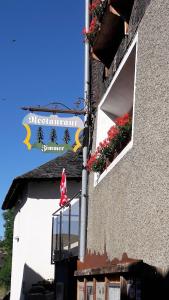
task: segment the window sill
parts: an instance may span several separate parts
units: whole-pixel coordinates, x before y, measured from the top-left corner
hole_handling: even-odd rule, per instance
[[[126,154],[130,149],[131,151],[131,149],[133,145],[133,137],[131,140],[126,146],[112,162],[104,171],[102,174],[96,173],[94,175],[94,187],[96,187],[102,180],[116,165]]]

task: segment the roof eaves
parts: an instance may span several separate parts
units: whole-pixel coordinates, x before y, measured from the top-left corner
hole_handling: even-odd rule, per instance
[[[13,206],[15,197],[13,196],[16,195],[17,195],[19,189],[20,183],[20,182],[24,180],[22,180],[18,178],[15,178],[12,183],[10,187],[6,196],[2,205],[2,210],[11,209]],[[11,200],[13,201],[10,201]]]
[[[33,177],[35,178],[29,177],[25,177],[19,176],[14,179],[7,193],[1,208],[4,210],[13,208],[14,206],[17,202],[17,198],[20,192],[22,187],[27,183],[30,182],[49,181],[55,181],[60,180],[61,176],[55,177]],[[68,177],[68,180],[81,180],[81,177],[79,176],[71,176],[73,177]]]

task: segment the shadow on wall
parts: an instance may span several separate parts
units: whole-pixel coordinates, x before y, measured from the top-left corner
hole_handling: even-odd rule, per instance
[[[20,300],[31,300],[35,299],[40,300],[53,300],[54,298],[54,283],[46,280],[36,272],[30,268],[26,263],[24,266],[23,276],[21,293],[19,299]]]
[[[135,278],[138,277],[141,283],[141,299],[144,300],[151,300],[149,299],[158,300],[168,300],[169,298],[169,272],[168,272],[164,275],[161,270],[159,270],[156,268],[152,266],[151,266],[144,263],[131,267],[129,270],[129,275],[133,274]],[[127,291],[128,297],[130,294],[130,290]],[[126,299],[130,299],[130,296],[129,298]]]
[[[26,264],[24,266],[23,276],[22,287],[22,292],[23,294],[27,293],[30,289],[32,285],[33,284],[38,283],[36,282],[42,281],[45,279],[42,277],[32,269]],[[21,300],[23,298],[19,299]]]
[[[86,278],[83,272],[86,268],[89,272],[95,270],[94,274],[94,278],[102,278],[102,280],[105,280],[105,276],[112,281],[113,275],[116,280],[119,275],[119,282],[121,276],[122,280],[121,300],[134,300],[138,299],[145,300],[169,300],[169,271],[164,273],[162,270],[154,266],[149,265],[143,262],[143,260],[139,260],[128,257],[127,253],[123,253],[122,258],[120,259],[116,258],[109,260],[105,245],[103,253],[88,251],[86,255],[83,263],[78,261],[78,267],[77,269],[82,279]],[[90,277],[90,281],[93,279]],[[98,270],[98,272],[95,271]]]
[[[23,274],[22,285],[21,292],[19,300],[21,300],[25,299],[25,296],[28,292],[32,286],[32,284],[34,284],[40,281],[44,280],[40,275],[33,270],[26,264],[24,266]]]
[[[29,183],[28,194],[27,196],[31,198],[40,199],[60,199],[60,182],[61,178],[58,179],[60,180],[41,182],[31,182]],[[68,197],[71,198],[75,195],[75,193],[79,192],[81,188],[81,179],[77,179],[71,180],[67,179],[67,183]]]
[[[57,181],[49,182],[31,182],[29,183],[28,192],[28,197],[38,199],[55,199],[60,197],[60,193],[59,186],[60,188],[60,183],[61,182]]]

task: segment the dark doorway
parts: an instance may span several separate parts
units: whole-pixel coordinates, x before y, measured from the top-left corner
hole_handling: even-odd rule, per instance
[[[73,257],[63,261],[59,261],[55,263],[55,299],[58,300],[72,300],[76,299],[76,278],[74,277],[74,273],[77,268],[77,257]]]

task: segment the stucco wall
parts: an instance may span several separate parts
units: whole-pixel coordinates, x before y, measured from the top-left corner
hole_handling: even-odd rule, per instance
[[[88,227],[88,235],[87,248],[91,250],[102,253],[105,245],[110,260],[115,257],[120,258],[125,251],[131,258],[143,259],[147,263],[163,268],[169,266],[169,164],[169,136],[168,132],[169,124],[169,54],[168,47],[169,43],[168,26],[169,17],[168,13],[169,9],[169,4],[168,0],[153,0],[147,10],[139,27],[138,36],[138,59],[136,79],[134,143],[133,147],[100,183],[94,189],[93,184],[93,175],[90,175]]]
[[[24,292],[29,290],[32,284],[44,279],[54,279],[54,267],[51,263],[51,245],[52,223],[52,215],[59,207],[59,183],[45,182],[37,183],[29,183],[27,190],[24,190],[20,205],[16,209],[16,213],[14,225],[13,253],[12,262],[11,299],[12,300],[20,300],[24,299]],[[67,182],[69,192],[68,196],[71,197],[80,190],[80,182]]]

